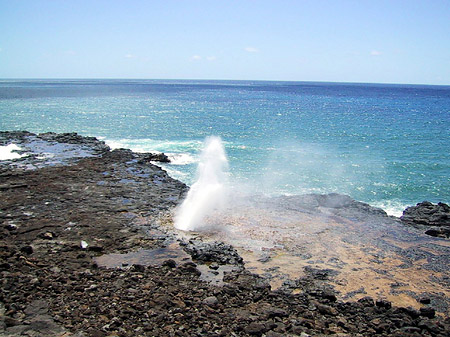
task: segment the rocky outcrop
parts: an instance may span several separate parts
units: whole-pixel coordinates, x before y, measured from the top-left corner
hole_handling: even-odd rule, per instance
[[[170,158],[169,160],[168,156],[163,153],[147,153],[149,154],[145,154],[141,155],[140,162],[141,163],[149,162],[154,161],[165,163],[170,163]]]
[[[424,202],[419,203],[415,206],[408,207],[400,218],[402,222],[408,225],[432,227],[426,230],[425,233],[432,236],[450,238],[450,208],[447,204],[443,203],[434,204],[425,200]]]
[[[219,264],[243,265],[243,259],[231,245],[226,244],[222,242],[204,242],[197,240],[191,240],[187,243],[183,245],[185,246],[185,251],[191,255],[193,260],[197,261],[206,262],[215,262]]]

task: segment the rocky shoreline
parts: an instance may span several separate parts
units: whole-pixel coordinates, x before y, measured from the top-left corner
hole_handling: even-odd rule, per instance
[[[173,179],[152,161],[165,159],[121,149],[112,151],[101,141],[75,134],[34,134],[26,132],[1,132],[0,145],[17,144],[23,149],[24,158],[0,161],[0,218],[2,223],[0,242],[0,267],[2,290],[0,297],[0,336],[273,336],[319,336],[323,335],[358,336],[447,336],[450,331],[450,319],[444,315],[437,315],[428,298],[420,299],[423,305],[420,309],[396,307],[384,299],[365,297],[353,302],[343,302],[327,283],[328,271],[309,268],[296,284],[303,289],[300,293],[272,289],[266,280],[246,270],[241,257],[232,246],[219,242],[210,243],[180,237],[164,223],[171,210],[181,201],[187,190],[187,185]],[[117,269],[103,267],[101,257],[107,257],[116,262],[126,255],[131,262],[120,262]],[[146,254],[153,259],[154,263],[144,263],[139,259]],[[407,211],[404,221],[411,222],[411,217]]]

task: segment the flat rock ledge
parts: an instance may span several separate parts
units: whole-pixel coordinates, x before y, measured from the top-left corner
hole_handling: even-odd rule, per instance
[[[163,170],[140,155],[124,150],[112,151],[99,141],[74,134],[59,134],[38,135],[23,133],[0,133],[0,145],[14,143],[28,150],[51,147],[56,152],[69,149],[77,155],[71,159],[66,155],[55,161],[31,154],[25,157],[0,163],[0,284],[0,336],[265,336],[269,337],[292,336],[448,336],[450,332],[450,318],[437,315],[425,297],[421,310],[395,307],[383,299],[364,298],[356,302],[339,302],[332,289],[315,287],[317,281],[326,281],[326,271],[308,270],[307,277],[300,282],[304,292],[294,294],[281,291],[273,291],[265,280],[240,267],[224,274],[222,287],[201,280],[200,264],[207,263],[213,270],[223,263],[242,263],[233,247],[219,243],[211,245],[193,241],[188,243],[179,241],[171,230],[159,224],[162,216],[168,213],[181,201],[187,190],[187,186],[173,179]],[[99,256],[112,253],[121,254],[137,251],[163,248],[180,242],[191,254],[193,262],[176,262],[168,258],[166,262],[158,265],[142,265],[137,261],[123,268],[100,268],[94,260]],[[325,198],[327,202],[336,197]]]

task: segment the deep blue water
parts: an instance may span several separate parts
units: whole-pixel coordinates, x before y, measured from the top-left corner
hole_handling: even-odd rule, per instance
[[[392,212],[424,200],[450,202],[450,86],[431,86],[295,82],[199,81],[127,80],[0,80],[0,130],[28,130],[34,132],[73,132],[103,138],[108,144],[145,151],[157,150],[173,154],[175,164],[165,166],[169,173],[189,184],[193,182],[196,163],[203,139],[210,135],[222,136],[229,159],[232,182],[269,194],[287,194],[339,192],[384,208]]]

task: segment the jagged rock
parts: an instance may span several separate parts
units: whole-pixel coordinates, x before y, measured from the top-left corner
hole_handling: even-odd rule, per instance
[[[425,234],[436,237],[446,238],[450,238],[450,208],[447,204],[439,202],[437,205],[427,201],[425,201],[413,206],[409,207],[404,210],[403,214],[400,218],[402,222],[408,225],[419,226],[430,226],[435,227],[425,231]]]
[[[185,272],[191,273],[195,275],[200,276],[201,274],[201,272],[197,269],[197,265],[196,264],[191,262],[186,262],[188,263],[184,263],[182,267]]]
[[[170,163],[170,158],[169,160],[168,156],[163,153],[147,153],[145,154],[141,154],[140,158],[139,163],[144,163],[152,161],[160,162],[165,163]]]
[[[376,301],[376,306],[381,308],[390,309],[392,306],[391,302],[386,300],[380,299]]]
[[[185,247],[184,245],[184,250],[191,255],[194,260],[205,262],[215,262],[219,264],[232,264],[237,265],[243,263],[243,260],[232,246],[221,242],[216,242],[208,243],[197,240],[191,240]]]
[[[327,280],[332,276],[338,275],[336,271],[331,269],[323,269],[315,268],[307,266],[304,269],[307,274],[314,279],[321,280]]]
[[[360,303],[364,306],[368,307],[372,307],[376,304],[374,304],[374,300],[370,297],[366,296],[367,297],[364,297],[358,300],[358,303]]]
[[[317,309],[321,314],[335,316],[338,314],[338,311],[334,308],[330,306],[321,304],[320,303],[316,303],[315,305]]]
[[[163,266],[166,266],[170,268],[175,268],[176,266],[176,262],[172,259],[167,259],[167,260],[163,262]]]
[[[428,226],[450,226],[450,208],[447,204],[443,203],[434,204],[427,201],[425,201],[414,206],[409,207],[404,210],[403,214],[400,218],[404,223],[409,224],[416,224]]]
[[[433,308],[429,307],[422,307],[424,308],[420,308],[420,315],[426,317],[430,318],[434,318],[435,316],[435,310]]]

